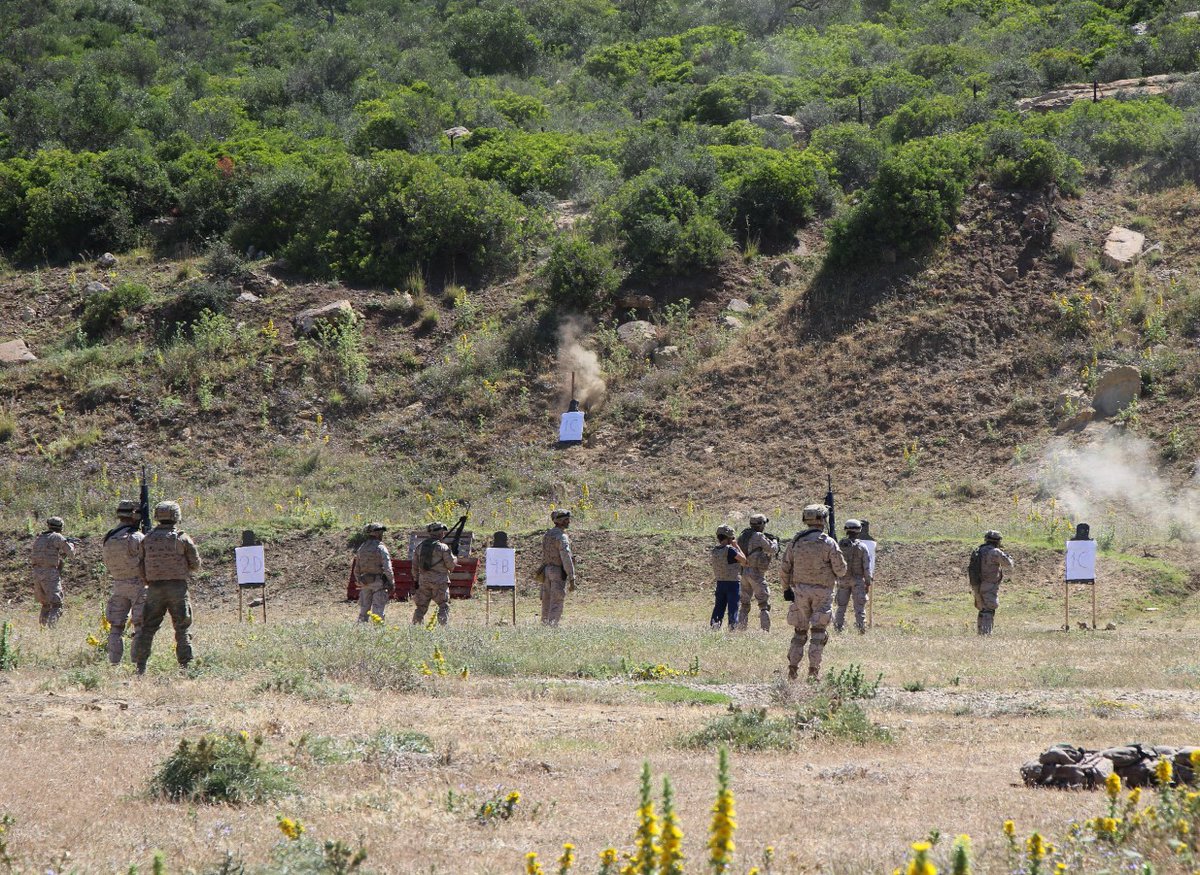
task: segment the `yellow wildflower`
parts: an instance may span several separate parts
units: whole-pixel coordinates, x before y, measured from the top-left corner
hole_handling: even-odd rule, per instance
[[[1157,782],[1159,786],[1166,786],[1171,784],[1173,776],[1173,770],[1171,761],[1166,758],[1160,758],[1157,762],[1154,769]]]
[[[377,614],[372,611],[368,611],[368,619],[372,624],[379,625],[383,625],[383,617]]]
[[[568,842],[563,844],[563,851],[558,861],[560,875],[566,875],[571,868],[575,860],[574,847],[572,843]]]
[[[1113,772],[1106,778],[1105,785],[1107,795],[1109,799],[1115,802],[1121,792],[1122,784],[1120,776]]]
[[[1048,850],[1046,843],[1039,833],[1035,832],[1027,839],[1026,845],[1029,858],[1033,862],[1044,858]]]
[[[303,824],[296,820],[281,815],[277,815],[277,822],[280,830],[288,840],[294,841],[298,840],[305,831]]]
[[[917,842],[911,846],[914,853],[913,859],[909,863],[905,871],[905,875],[937,875],[937,869],[928,858],[928,853],[931,849],[931,844],[927,842]]]
[[[1190,753],[1189,758],[1191,765],[1195,768],[1200,769],[1200,747]]]
[[[1003,833],[1010,839],[1014,838],[1015,834],[1015,825],[1013,820],[1006,820],[1003,825]]]
[[[538,861],[536,852],[527,852],[525,869],[526,875],[543,875],[543,871]]]
[[[1141,794],[1141,788],[1139,787],[1131,789],[1128,798],[1128,802],[1130,806],[1135,806],[1139,803]]]

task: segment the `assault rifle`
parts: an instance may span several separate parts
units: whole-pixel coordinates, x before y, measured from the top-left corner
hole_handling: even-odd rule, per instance
[[[141,481],[139,499],[140,529],[143,534],[148,533],[151,527],[149,500],[149,488],[147,478],[147,474],[145,465],[143,465],[141,471]]]
[[[828,520],[828,534],[837,540],[834,505],[834,494],[832,484],[831,475],[827,475],[828,490],[825,497],[824,502],[829,509]]]
[[[449,539],[449,544],[452,553],[457,559],[461,538],[468,518],[470,507],[470,501],[464,502],[464,513],[447,533],[443,541]]]

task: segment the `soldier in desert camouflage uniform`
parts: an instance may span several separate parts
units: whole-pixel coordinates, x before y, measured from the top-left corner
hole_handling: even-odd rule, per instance
[[[413,595],[415,608],[412,620],[413,625],[422,624],[431,600],[438,605],[437,615],[438,625],[447,625],[450,609],[449,589],[450,577],[458,562],[451,548],[441,540],[449,530],[446,524],[433,521],[426,526],[427,537],[418,544],[413,555],[413,574],[416,585]]]
[[[62,533],[64,524],[62,519],[56,516],[46,519],[46,530],[35,539],[31,551],[31,573],[35,598],[41,605],[39,621],[42,626],[53,627],[62,613],[64,597],[61,575],[63,562],[74,555],[74,546]]]
[[[982,635],[991,635],[995,613],[998,608],[998,597],[1000,585],[1004,577],[1004,570],[1013,568],[1014,564],[1010,556],[1000,549],[1002,537],[1001,532],[990,530],[985,533],[985,542],[978,549],[980,561],[981,581],[979,585],[972,584],[975,605],[978,611],[977,622],[977,634]]]
[[[570,510],[556,510],[550,515],[554,526],[544,534],[542,542],[542,570],[544,577],[541,587],[541,621],[544,625],[557,626],[561,619],[566,593],[576,588],[574,563],[569,539],[566,530],[570,523],[571,515]]]
[[[358,622],[367,623],[372,613],[382,619],[394,587],[394,572],[389,551],[381,541],[387,526],[373,522],[364,527],[365,539],[357,550],[355,560],[355,577],[359,587],[359,611]]]
[[[124,650],[123,634],[130,617],[135,629],[142,625],[146,588],[140,573],[140,546],[144,536],[137,526],[141,518],[138,503],[130,500],[121,500],[117,508],[118,526],[105,535],[102,549],[105,566],[112,579],[112,591],[105,610],[105,616],[110,626],[107,649],[110,664],[117,665],[121,662]]]
[[[144,674],[154,638],[166,615],[170,614],[174,628],[176,658],[181,668],[186,668],[193,657],[189,631],[192,621],[188,584],[190,576],[202,566],[195,543],[187,534],[175,529],[181,519],[181,509],[176,502],[161,502],[155,506],[153,514],[156,525],[140,542],[140,576],[147,586],[142,625],[138,629],[132,645],[132,657],[139,675]]]
[[[795,629],[788,653],[789,679],[795,679],[808,641],[809,678],[814,680],[818,677],[824,646],[828,637],[826,630],[832,618],[832,591],[837,578],[845,575],[848,567],[836,541],[822,531],[829,513],[825,505],[807,505],[802,512],[802,520],[808,527],[807,531],[798,533],[788,545],[781,563],[781,577],[785,591],[791,590],[793,597],[788,614],[788,623]]]
[[[846,575],[838,580],[836,595],[837,610],[834,619],[834,629],[839,632],[843,631],[846,611],[851,599],[853,600],[856,627],[860,634],[866,634],[866,605],[870,597],[870,588],[872,581],[870,570],[870,555],[866,547],[858,538],[863,526],[858,520],[850,519],[843,525],[846,535],[838,544],[846,560],[848,569]]]
[[[740,601],[738,613],[738,629],[747,629],[749,612],[752,598],[758,602],[760,628],[764,631],[769,631],[771,626],[769,595],[769,589],[764,575],[778,547],[777,543],[764,533],[765,527],[769,520],[764,514],[756,513],[750,517],[750,526],[738,537],[738,544],[747,559],[740,576]]]

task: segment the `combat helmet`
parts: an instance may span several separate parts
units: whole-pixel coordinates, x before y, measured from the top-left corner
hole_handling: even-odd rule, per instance
[[[769,518],[764,514],[758,513],[750,515],[749,522],[752,526],[757,525],[765,525],[769,522]]]
[[[823,526],[828,516],[828,508],[822,504],[812,504],[805,507],[802,512],[802,521],[811,527]]]
[[[181,519],[182,515],[180,505],[172,501],[165,501],[156,504],[153,512],[154,522],[161,522],[178,523]]]
[[[140,517],[141,514],[138,502],[128,499],[119,501],[116,510],[116,516],[121,519]]]
[[[445,523],[438,521],[427,523],[426,532],[431,535],[440,532],[445,532],[449,530],[449,528]]]
[[[731,539],[735,537],[735,531],[731,526],[723,524],[717,527],[716,532],[716,536],[719,538],[725,537]]]
[[[845,521],[843,528],[847,531],[855,531],[853,532],[861,531],[862,525],[860,521],[856,519],[849,519]]]
[[[64,522],[62,518],[53,515],[46,520],[46,526],[49,531],[55,531],[57,532],[62,530],[64,526]]]
[[[1002,535],[999,531],[993,530],[989,530],[984,534],[985,541],[993,543],[999,543],[1002,539]]]
[[[386,531],[387,527],[383,524],[378,522],[369,522],[364,527],[364,534],[369,536],[379,534]]]
[[[551,516],[551,520],[556,523],[562,519],[571,519],[571,511],[568,509],[560,509],[552,511]]]

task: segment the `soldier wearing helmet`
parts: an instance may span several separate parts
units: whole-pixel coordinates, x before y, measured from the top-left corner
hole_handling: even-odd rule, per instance
[[[166,615],[170,613],[175,636],[175,652],[179,667],[186,668],[193,656],[189,630],[193,621],[188,588],[189,579],[202,565],[195,542],[185,533],[176,529],[181,519],[181,508],[176,502],[163,501],[154,506],[153,517],[156,525],[141,541],[139,547],[139,561],[140,577],[147,587],[142,622],[134,638],[131,654],[139,675],[144,674],[152,648],[153,640]]]
[[[837,581],[836,602],[837,607],[834,619],[834,629],[839,632],[843,631],[846,611],[851,599],[853,600],[856,629],[861,634],[866,634],[865,613],[872,581],[870,563],[870,555],[866,547],[858,538],[863,525],[856,519],[849,519],[844,523],[845,537],[838,543],[847,564],[847,573]]]
[[[797,533],[788,545],[781,562],[781,577],[785,592],[792,593],[787,622],[795,629],[788,653],[788,679],[796,679],[807,641],[808,645],[808,678],[813,681],[818,677],[824,646],[828,638],[826,630],[832,618],[832,591],[837,579],[847,573],[847,563],[836,541],[823,531],[829,510],[824,504],[806,505],[801,517],[807,527],[806,531]]]
[[[716,530],[717,544],[710,549],[710,557],[716,583],[714,608],[709,623],[714,630],[720,629],[723,616],[728,613],[728,630],[733,631],[738,628],[739,572],[748,560],[736,540],[733,528],[727,525],[721,525]]]
[[[448,622],[450,607],[449,585],[450,575],[457,566],[457,559],[450,546],[442,541],[450,528],[442,522],[430,522],[426,528],[426,537],[417,545],[413,555],[413,572],[416,585],[413,595],[415,608],[412,619],[413,625],[422,624],[431,601],[437,604],[437,622],[444,627]]]
[[[62,533],[64,523],[60,517],[54,516],[46,519],[46,530],[34,540],[31,551],[31,574],[35,598],[41,605],[39,621],[42,626],[53,627],[62,614],[64,597],[61,575],[64,561],[74,555],[74,546]]]
[[[145,535],[138,529],[141,518],[138,502],[130,500],[120,500],[116,510],[118,525],[105,535],[102,546],[104,562],[113,582],[112,590],[105,609],[105,616],[110,626],[107,648],[108,661],[113,665],[120,664],[124,651],[124,629],[131,618],[135,630],[142,625],[146,590],[140,574],[141,543]]]
[[[563,509],[551,512],[552,527],[543,535],[542,546],[541,622],[545,625],[557,626],[561,619],[566,593],[576,590],[576,578],[574,562],[567,530],[571,519],[571,511]]]
[[[1013,568],[1014,564],[1010,556],[1000,549],[1002,534],[995,530],[988,530],[984,536],[984,543],[973,551],[969,568],[970,582],[977,611],[977,634],[988,635],[992,632],[995,613],[998,607],[999,588],[1004,576],[1004,570]]]
[[[389,551],[382,541],[386,526],[376,521],[363,526],[365,538],[356,551],[354,563],[354,574],[359,587],[359,623],[367,623],[372,614],[382,619],[394,588],[394,572]]]
[[[760,628],[764,631],[770,631],[770,614],[769,591],[765,578],[765,573],[778,549],[778,542],[767,536],[764,531],[769,519],[764,514],[756,513],[750,517],[750,525],[740,535],[737,542],[746,559],[740,575],[738,628],[744,631],[747,627],[752,597],[758,603]]]

